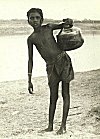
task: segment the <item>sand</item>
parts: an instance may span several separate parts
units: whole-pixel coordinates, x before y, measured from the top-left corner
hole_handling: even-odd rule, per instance
[[[71,101],[70,109],[69,114],[66,125],[67,127],[67,131],[65,134],[61,135],[56,135],[56,131],[59,129],[61,121],[62,115],[62,102],[61,89],[59,86],[59,98],[57,103],[57,107],[55,115],[54,124],[54,132],[44,133],[40,131],[47,127],[48,121],[49,96],[49,89],[47,79],[47,77],[42,77],[32,78],[32,79],[34,86],[34,94],[32,95],[28,93],[27,88],[27,80],[23,80],[11,81],[0,82],[0,139],[100,139],[100,69],[97,70],[85,72],[75,73],[75,78],[71,83],[70,87]]]

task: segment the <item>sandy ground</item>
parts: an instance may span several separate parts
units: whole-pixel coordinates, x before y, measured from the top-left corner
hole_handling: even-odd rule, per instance
[[[47,127],[48,119],[49,96],[49,90],[48,86],[47,79],[46,77],[41,77],[33,78],[34,88],[34,94],[30,95],[27,90],[27,80],[22,80],[5,82],[1,82],[0,85],[0,139],[100,139],[100,70],[95,70],[97,71],[92,71],[80,73],[75,73],[75,78],[71,83],[70,89],[71,99],[71,104],[68,118],[67,123],[67,131],[65,134],[61,135],[56,135],[56,132],[58,128],[59,130],[62,114],[62,103],[61,90],[59,86],[59,98],[57,103],[57,107],[55,115],[54,124],[54,132],[44,133],[40,131]]]

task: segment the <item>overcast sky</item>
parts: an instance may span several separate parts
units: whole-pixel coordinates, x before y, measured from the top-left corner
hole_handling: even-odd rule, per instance
[[[62,19],[68,17],[75,19],[95,19],[100,20],[100,0],[0,0],[0,19],[27,19],[26,14],[29,9],[33,7],[40,8],[42,9],[44,14],[44,18],[58,19]]]

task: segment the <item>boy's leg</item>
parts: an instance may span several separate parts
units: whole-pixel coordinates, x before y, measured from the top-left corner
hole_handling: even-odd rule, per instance
[[[53,130],[53,123],[56,106],[56,104],[58,97],[58,91],[59,83],[56,85],[50,86],[50,100],[49,113],[49,124],[47,129],[44,130],[48,132]]]
[[[63,114],[61,126],[59,130],[58,129],[57,134],[63,134],[64,131],[66,131],[66,122],[69,110],[70,103],[70,99],[69,88],[69,83],[67,83],[63,81],[62,82],[62,90],[63,104]]]

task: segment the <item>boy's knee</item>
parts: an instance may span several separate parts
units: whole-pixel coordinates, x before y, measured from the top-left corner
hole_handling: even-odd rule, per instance
[[[50,102],[52,103],[56,103],[58,99],[58,94],[54,95],[56,94],[50,96]]]
[[[52,102],[55,103],[57,101],[58,97],[58,90],[59,84],[54,85],[50,86],[50,98],[51,104]]]
[[[63,101],[68,101],[69,100],[69,96],[67,95],[63,95],[62,93]]]

